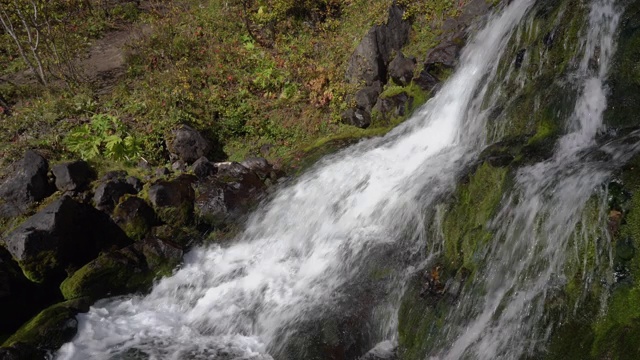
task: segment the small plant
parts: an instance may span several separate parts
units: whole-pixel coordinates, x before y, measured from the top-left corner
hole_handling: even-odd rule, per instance
[[[127,160],[131,160],[140,154],[141,147],[139,141],[134,136],[127,132],[123,123],[115,116],[104,114],[97,114],[92,117],[90,122],[71,131],[64,141],[66,146],[69,151],[79,154],[83,159],[88,160],[103,156],[109,159],[118,161]]]

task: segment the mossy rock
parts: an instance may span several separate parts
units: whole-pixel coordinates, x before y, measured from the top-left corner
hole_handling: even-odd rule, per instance
[[[118,204],[114,210],[112,217],[116,223],[121,227],[128,237],[135,241],[140,241],[147,235],[152,227],[158,224],[158,220],[156,215],[152,208],[141,198],[134,196],[130,196]]]
[[[640,55],[640,4],[634,2],[628,5],[622,17],[617,45],[617,50],[614,56],[609,85],[611,92],[608,98],[608,106],[604,116],[605,125],[619,128],[640,125],[640,66],[638,62]]]
[[[132,246],[131,246],[120,250],[104,254],[82,267],[62,282],[60,289],[65,299],[73,299],[81,297],[89,297],[95,300],[109,296],[124,294],[145,290],[150,286],[155,275],[147,266],[145,258]]]
[[[78,322],[74,317],[81,312],[87,312],[91,303],[90,299],[86,298],[81,298],[64,302],[52,306],[44,310],[21,327],[16,333],[3,343],[2,347],[11,347],[20,344],[24,344],[45,350],[54,351],[58,349],[65,343],[71,340],[76,335]]]

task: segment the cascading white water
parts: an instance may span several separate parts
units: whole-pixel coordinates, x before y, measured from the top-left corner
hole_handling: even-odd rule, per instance
[[[72,342],[63,346],[57,354],[58,359],[111,359],[126,354],[153,359],[269,359],[268,351],[280,348],[296,325],[339,300],[344,294],[344,286],[358,274],[360,262],[380,247],[403,248],[420,247],[424,241],[423,210],[455,186],[455,176],[484,144],[485,117],[478,108],[512,31],[533,4],[534,0],[514,0],[491,19],[462,53],[459,68],[438,94],[408,121],[383,138],[365,141],[326,159],[287,188],[280,190],[272,200],[252,216],[243,233],[229,245],[194,249],[186,257],[183,267],[172,276],[161,280],[148,295],[112,299],[99,302],[86,314],[79,315],[79,333]],[[402,241],[408,228],[423,236],[414,236],[418,241],[408,244]],[[394,324],[393,313],[382,311],[389,318],[382,320]]]
[[[614,37],[622,10],[614,0],[596,0],[591,2],[585,40],[581,47],[582,57],[574,77],[581,82],[579,97],[569,121],[569,132],[560,139],[551,159],[520,169],[517,175],[515,190],[503,200],[502,209],[489,226],[495,231],[494,239],[484,259],[484,267],[476,278],[471,290],[460,300],[460,307],[448,317],[451,324],[447,329],[443,349],[432,354],[433,358],[444,359],[518,359],[525,355],[532,355],[543,349],[550,331],[542,322],[547,296],[553,293],[552,288],[563,284],[564,266],[570,255],[568,247],[586,203],[610,174],[611,168],[588,162],[583,151],[595,145],[595,137],[602,124],[602,116],[606,107],[605,82],[614,49]],[[604,226],[601,235],[605,239],[608,235]],[[477,294],[479,290],[485,293],[478,301]]]

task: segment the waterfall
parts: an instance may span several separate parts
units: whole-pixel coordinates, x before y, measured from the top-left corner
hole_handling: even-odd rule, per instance
[[[511,37],[536,1],[532,0],[513,0],[498,9],[462,51],[459,67],[438,93],[408,120],[382,138],[367,140],[320,161],[292,184],[280,190],[248,219],[245,230],[229,243],[196,248],[186,255],[183,266],[168,278],[161,279],[147,295],[126,296],[98,301],[88,313],[78,315],[78,335],[58,351],[56,359],[271,359],[287,352],[287,344],[295,341],[303,324],[320,320],[355,304],[368,307],[365,321],[372,329],[369,346],[383,340],[396,341],[398,303],[406,280],[430,261],[423,255],[428,247],[438,250],[426,226],[436,217],[432,208],[454,190],[460,174],[486,145],[488,109],[500,97],[490,96],[492,84],[498,79],[498,66]],[[574,76],[581,84],[567,134],[561,138],[552,158],[520,169],[513,190],[503,198],[503,207],[491,224],[496,237],[485,254],[485,268],[481,269],[473,285],[462,294],[459,308],[450,313],[447,326],[429,355],[435,358],[517,358],[532,351],[536,340],[544,341],[544,301],[550,285],[561,280],[567,246],[587,201],[611,171],[586,160],[585,149],[593,147],[606,105],[604,83],[615,46],[612,39],[621,13],[612,0],[593,0],[587,31],[581,46],[582,58]],[[375,263],[383,263],[392,275],[371,279]],[[368,300],[353,300],[361,287],[375,292]]]

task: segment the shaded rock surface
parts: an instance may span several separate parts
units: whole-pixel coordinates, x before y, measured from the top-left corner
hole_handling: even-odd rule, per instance
[[[150,230],[153,226],[158,225],[157,217],[153,209],[142,199],[136,196],[132,196],[127,198],[115,207],[112,217],[116,224],[122,228],[129,238],[133,239],[134,241],[141,240]]]
[[[38,354],[57,351],[63,344],[71,340],[77,332],[78,323],[75,317],[78,313],[86,312],[89,310],[90,300],[86,298],[82,298],[57,304],[50,307],[44,310],[24,325],[12,336],[3,344],[4,351],[10,355],[15,356]],[[29,359],[29,357],[16,357],[20,359]],[[37,356],[31,359],[38,359]]]
[[[148,192],[149,199],[155,210],[159,218],[166,223],[178,226],[182,226],[191,222],[193,214],[193,204],[195,197],[195,193],[192,186],[198,179],[192,175],[183,174],[172,180],[158,180],[151,185]]]
[[[72,299],[82,297],[88,297],[95,300],[109,296],[119,295],[148,289],[156,275],[160,273],[167,274],[181,262],[183,251],[178,247],[153,237],[119,250],[106,253],[82,267],[61,283],[60,288],[65,299]]]
[[[30,280],[37,282],[64,278],[65,268],[79,266],[96,257],[100,251],[113,246],[124,246],[130,242],[123,231],[111,221],[108,216],[88,205],[79,203],[67,196],[63,196],[46,207],[28,219],[5,238],[6,247],[14,258],[18,261],[24,272]]]
[[[81,190],[89,184],[89,183],[95,176],[93,171],[87,162],[83,161],[75,161],[73,162],[68,162],[56,165],[52,168],[52,172],[55,178],[55,184],[57,189],[61,191],[70,191]]]
[[[15,169],[14,173],[0,185],[0,218],[10,218],[27,213],[32,205],[36,202],[42,200],[48,196],[53,192],[53,188],[49,182],[47,174],[49,170],[49,165],[47,160],[35,151],[28,150],[21,161],[14,165]]]
[[[126,172],[111,172],[101,179],[101,182],[96,189],[94,195],[93,199],[96,209],[104,211],[111,212],[120,200],[120,198],[127,194],[137,194],[139,191],[128,177]]]
[[[375,26],[369,30],[350,58],[346,74],[346,78],[353,83],[358,83],[363,82],[367,85],[371,85],[376,81],[386,82],[387,76],[387,68],[393,51],[399,51],[405,44],[408,40],[411,27],[409,23],[403,19],[403,15],[404,11],[399,7],[394,5],[389,10],[389,16],[386,24]]]

